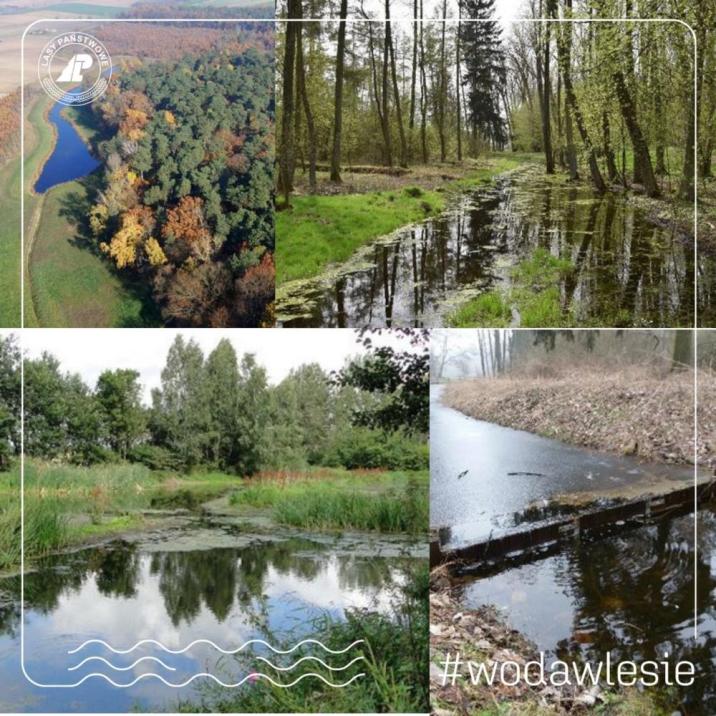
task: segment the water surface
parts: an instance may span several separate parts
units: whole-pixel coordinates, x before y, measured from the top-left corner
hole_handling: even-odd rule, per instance
[[[565,315],[571,314],[574,325],[649,326],[687,326],[693,318],[694,287],[693,272],[693,240],[649,223],[643,210],[630,204],[624,195],[612,193],[599,197],[588,188],[548,179],[533,168],[501,177],[494,187],[477,189],[459,196],[445,214],[415,226],[406,227],[363,248],[347,263],[314,280],[293,282],[278,290],[278,319],[286,326],[350,327],[355,326],[442,326],[456,306],[475,295],[510,285],[511,268],[540,247],[571,262],[574,268],[560,282],[560,305]]]
[[[263,656],[284,667],[304,653],[314,653],[335,666],[349,661],[352,656],[327,656],[317,647],[281,657],[260,645],[250,645],[241,660],[222,654],[211,645],[199,644],[180,654],[172,654],[150,643],[125,654],[115,654],[101,644],[90,644],[70,655],[88,639],[102,639],[117,650],[131,649],[139,639],[156,639],[171,650],[181,650],[196,639],[207,639],[225,650],[236,649],[248,639],[260,638],[278,646],[289,646],[317,632],[315,620],[328,615],[341,620],[348,609],[364,607],[388,611],[408,565],[415,557],[417,545],[379,537],[322,535],[316,539],[288,534],[252,535],[237,529],[198,528],[153,537],[138,543],[119,542],[45,560],[37,571],[25,576],[25,664],[28,674],[39,683],[71,684],[96,671],[125,686],[146,672],[159,674],[171,684],[180,684],[196,673],[207,672],[231,685],[254,670],[277,675],[256,657]],[[182,688],[170,688],[154,677],[142,679],[129,688],[116,688],[96,675],[75,688],[43,689],[31,686],[20,673],[20,578],[0,579],[0,711],[111,711],[167,709],[182,699],[193,698],[208,680],[204,677]],[[95,659],[81,665],[86,658],[105,657],[118,671]],[[139,658],[150,656],[163,662],[145,659],[128,670]],[[253,688],[251,681],[241,688]]]
[[[56,101],[47,116],[56,131],[55,142],[52,153],[44,165],[41,173],[34,187],[35,192],[43,193],[57,184],[75,180],[84,177],[96,169],[101,163],[91,155],[87,146],[71,122],[65,118],[64,111],[69,109],[64,105]]]
[[[431,475],[431,527],[449,529],[448,545],[452,547],[481,541],[517,530],[524,523],[545,516],[552,499],[581,492],[589,499],[609,499],[627,492],[632,496],[649,492],[657,485],[657,492],[693,485],[693,467],[646,463],[633,457],[614,455],[573,446],[530,433],[476,420],[442,404],[441,400],[442,386],[431,386],[430,449]]]
[[[716,714],[716,516],[712,505],[698,513],[698,554],[694,550],[694,516],[689,514],[595,541],[576,541],[566,545],[559,554],[506,570],[487,578],[463,581],[461,601],[467,607],[476,608],[484,604],[497,605],[511,626],[522,632],[552,659],[601,661],[609,651],[613,660],[662,660],[667,653],[672,664],[679,660],[690,660],[696,665],[697,679],[694,685],[668,698],[664,706],[672,709],[682,707],[687,714]],[[694,592],[694,571],[699,585]]]

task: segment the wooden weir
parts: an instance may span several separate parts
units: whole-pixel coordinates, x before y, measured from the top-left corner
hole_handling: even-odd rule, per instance
[[[534,552],[544,552],[557,547],[560,543],[582,537],[595,537],[657,521],[662,518],[686,514],[693,510],[695,502],[700,505],[716,498],[716,477],[707,481],[681,488],[662,495],[650,495],[608,506],[588,509],[578,514],[555,519],[531,528],[517,530],[508,534],[457,548],[445,550],[438,539],[430,540],[430,568],[449,563],[458,568],[474,568],[495,566],[499,561],[525,557]]]

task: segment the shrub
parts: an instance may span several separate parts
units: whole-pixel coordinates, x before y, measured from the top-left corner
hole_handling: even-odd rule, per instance
[[[406,195],[412,198],[417,198],[423,196],[423,191],[420,187],[414,186],[408,186],[410,187],[405,187],[403,191],[405,195]]]
[[[144,465],[152,470],[161,471],[178,471],[182,469],[182,464],[180,458],[170,451],[165,448],[158,446],[145,444],[136,447],[129,452],[128,459],[131,462],[136,462]]]
[[[400,432],[388,433],[366,428],[355,428],[340,435],[327,452],[326,465],[341,466],[351,470],[361,468],[380,468],[392,470],[416,470],[427,469],[429,464],[429,456],[427,443],[407,436]]]

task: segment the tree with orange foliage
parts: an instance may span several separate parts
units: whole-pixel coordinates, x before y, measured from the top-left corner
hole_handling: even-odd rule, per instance
[[[166,221],[162,229],[162,236],[171,247],[172,256],[182,262],[191,257],[204,261],[210,258],[212,251],[212,244],[211,235],[208,229],[203,212],[203,202],[201,198],[190,196],[184,196],[175,207],[168,210]]]

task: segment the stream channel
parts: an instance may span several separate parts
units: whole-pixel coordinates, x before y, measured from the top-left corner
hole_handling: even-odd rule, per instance
[[[479,294],[513,286],[512,267],[541,248],[572,263],[572,267],[559,282],[560,308],[572,325],[631,326],[687,326],[693,318],[694,289],[693,270],[693,239],[654,225],[626,195],[610,192],[601,197],[583,185],[576,186],[545,177],[532,166],[499,177],[494,186],[477,188],[454,196],[447,211],[435,218],[400,229],[363,247],[345,264],[332,268],[317,278],[291,282],[277,289],[277,319],[283,326],[300,327],[409,326],[436,327],[448,324],[450,315],[462,303]]]

